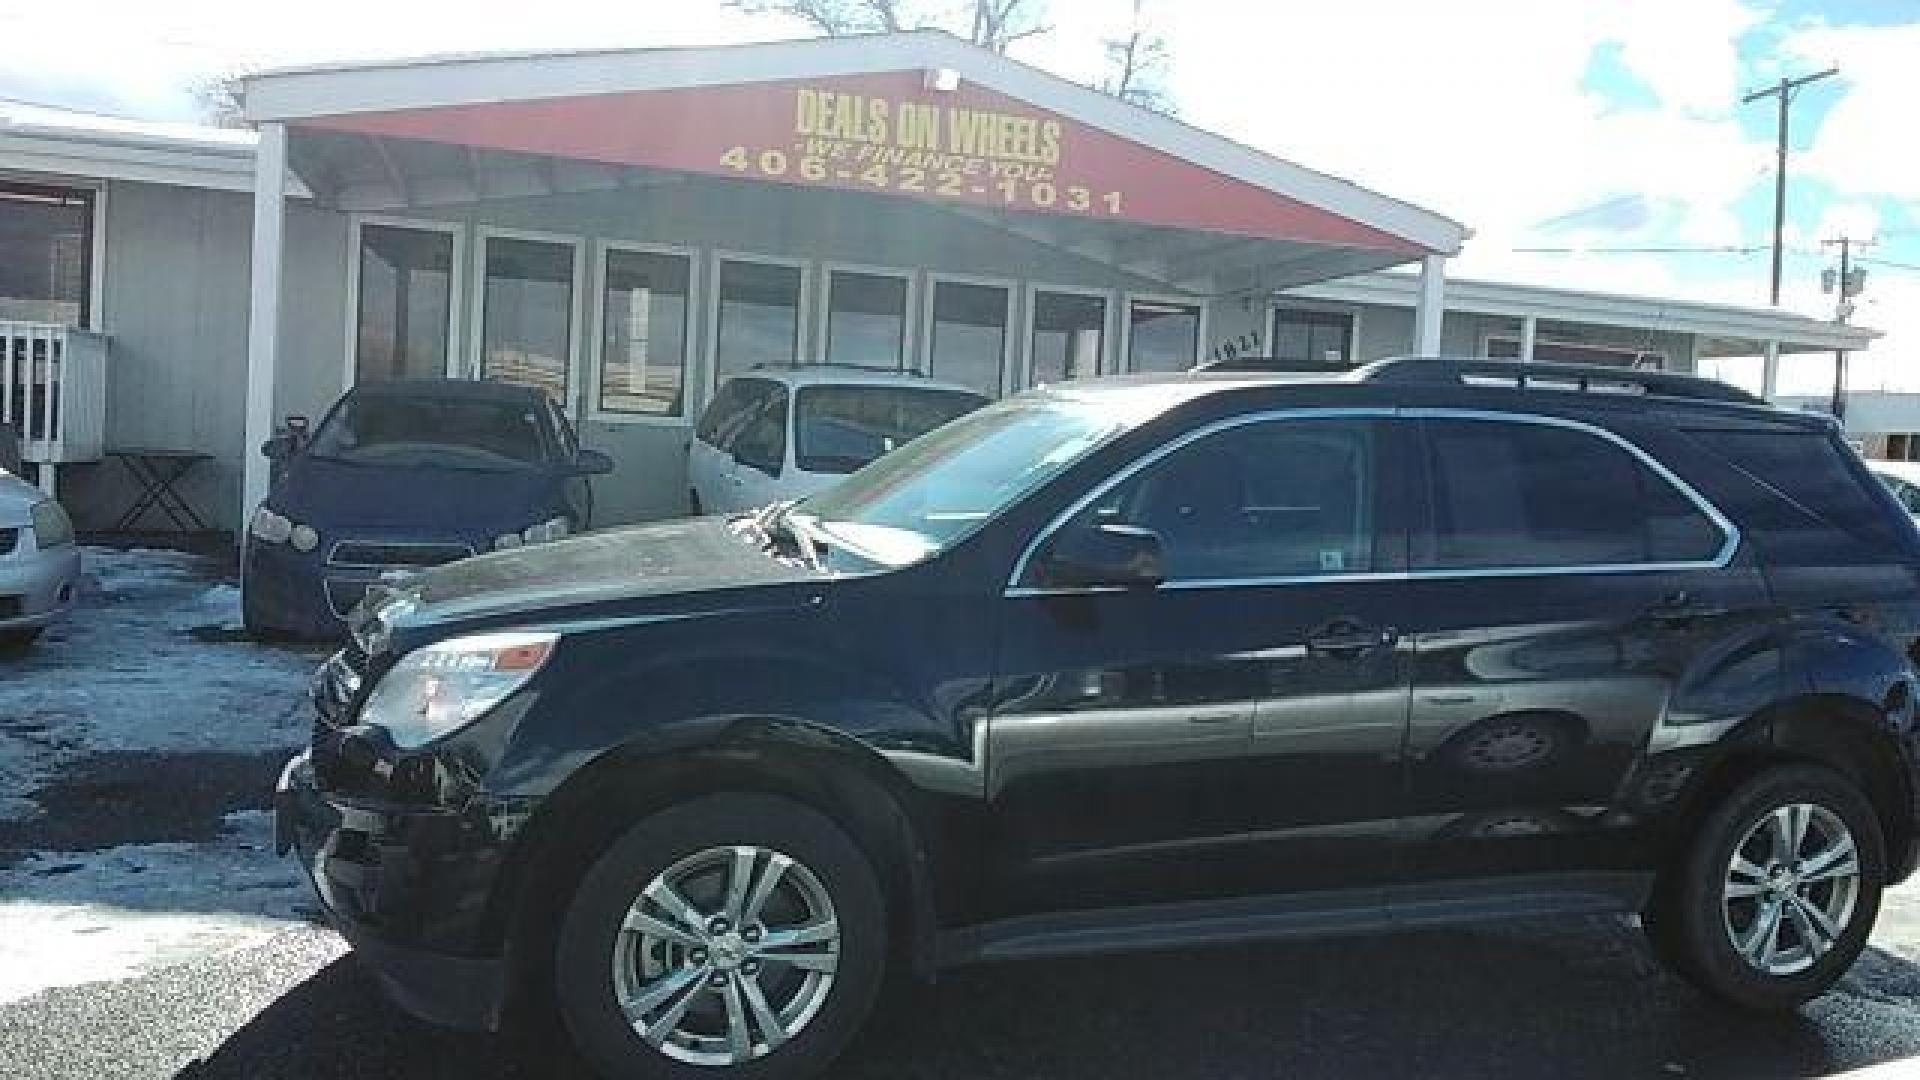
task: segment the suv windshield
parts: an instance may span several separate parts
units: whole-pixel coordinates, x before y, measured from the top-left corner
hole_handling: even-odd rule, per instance
[[[796,466],[813,473],[849,474],[896,448],[988,403],[986,398],[970,392],[944,388],[879,385],[816,385],[801,387],[796,393]]]
[[[980,409],[874,462],[827,491],[803,501],[798,509],[833,540],[888,565],[901,566],[947,548],[1128,426],[1125,415],[1092,403],[1044,396],[1011,399]]]
[[[536,409],[522,402],[385,394],[364,394],[348,397],[316,432],[309,451],[311,457],[369,465],[436,465],[455,468],[503,470],[545,465],[549,459],[548,439]]]

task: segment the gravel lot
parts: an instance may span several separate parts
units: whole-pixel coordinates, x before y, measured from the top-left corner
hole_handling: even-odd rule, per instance
[[[396,1013],[330,930],[313,925],[303,884],[267,851],[264,799],[279,761],[302,734],[297,698],[315,657],[235,641],[232,592],[209,563],[176,554],[91,551],[87,606],[27,659],[0,670],[0,1075],[8,1079],[101,1077],[263,1078],[538,1077],[579,1075],[579,1063],[508,1039],[438,1032]],[[949,973],[937,987],[900,999],[843,1062],[839,1076],[869,1078],[1397,1077],[1819,1077],[1879,1064],[1920,1077],[1920,883],[1891,893],[1873,948],[1837,992],[1786,1019],[1758,1020],[1718,1009],[1656,966],[1635,929],[1618,920],[1531,923],[1373,939],[991,967]]]

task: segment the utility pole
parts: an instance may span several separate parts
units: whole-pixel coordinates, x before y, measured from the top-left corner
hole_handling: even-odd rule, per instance
[[[1772,253],[1770,304],[1777,307],[1780,302],[1782,271],[1782,241],[1784,228],[1790,105],[1794,92],[1801,87],[1837,75],[1839,70],[1836,66],[1814,74],[1793,78],[1782,77],[1776,85],[1749,93],[1742,100],[1742,104],[1750,104],[1768,97],[1778,96],[1777,163]]]
[[[1853,298],[1863,290],[1865,282],[1865,269],[1852,266],[1851,249],[1855,242],[1851,236],[1843,234],[1838,237],[1823,241],[1824,245],[1837,246],[1839,250],[1839,260],[1837,273],[1831,267],[1822,274],[1823,292],[1837,293],[1835,321],[1844,325],[1849,321],[1854,308]],[[1843,349],[1836,349],[1833,387],[1830,408],[1831,415],[1844,422],[1846,407],[1846,390],[1848,353]],[[1863,246],[1873,242],[1861,241]]]

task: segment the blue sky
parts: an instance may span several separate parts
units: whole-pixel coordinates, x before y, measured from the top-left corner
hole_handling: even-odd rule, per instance
[[[1337,4],[1266,0],[1148,0],[1148,13],[1171,40],[1169,87],[1185,118],[1295,161],[1422,204],[1469,224],[1476,234],[1453,271],[1458,275],[1755,304],[1766,302],[1774,113],[1767,104],[1739,105],[1741,94],[1780,76],[1840,64],[1843,76],[1803,90],[1794,109],[1785,305],[1830,318],[1833,302],[1819,294],[1819,272],[1833,257],[1818,241],[1842,229],[1877,241],[1863,252],[1871,277],[1856,320],[1888,331],[1857,367],[1861,385],[1920,388],[1920,268],[1920,246],[1920,143],[1912,113],[1920,98],[1920,0],[1342,0]],[[334,0],[323,7],[263,0],[92,0],[85,35],[74,33],[72,9],[29,0],[0,0],[0,41],[85,41],[84,47],[14,51],[0,71],[0,95],[170,120],[193,116],[192,84],[221,74],[273,65],[479,49],[710,44],[793,35],[798,27],[725,9],[718,0],[545,0],[538,5],[449,0]],[[1103,42],[1130,19],[1131,0],[1049,0],[1050,35],[1023,44],[1015,56],[1084,82],[1099,76]],[[1831,376],[1823,361],[1807,358],[1783,372],[1788,388],[1817,389]],[[1676,248],[1740,249],[1735,252],[1617,251]]]

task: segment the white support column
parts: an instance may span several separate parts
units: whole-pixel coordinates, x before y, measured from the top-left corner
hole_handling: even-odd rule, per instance
[[[284,194],[286,186],[286,129],[282,123],[262,123],[255,157],[247,372],[243,456],[243,503],[239,520],[242,537],[251,514],[267,495],[271,466],[259,449],[272,434],[284,244]]]
[[[38,488],[49,498],[57,498],[58,494],[57,488],[56,467],[54,463],[43,461],[37,465],[36,477]]]
[[[1530,363],[1534,361],[1538,319],[1533,315],[1526,315],[1522,321],[1519,346],[1518,360],[1523,363]]]
[[[1779,343],[1775,341],[1767,341],[1764,346],[1762,381],[1762,398],[1771,402],[1776,395],[1777,390],[1779,359]]]
[[[1415,353],[1422,356],[1438,356],[1442,347],[1442,331],[1445,297],[1445,255],[1431,254],[1423,257],[1415,319],[1413,348]]]

